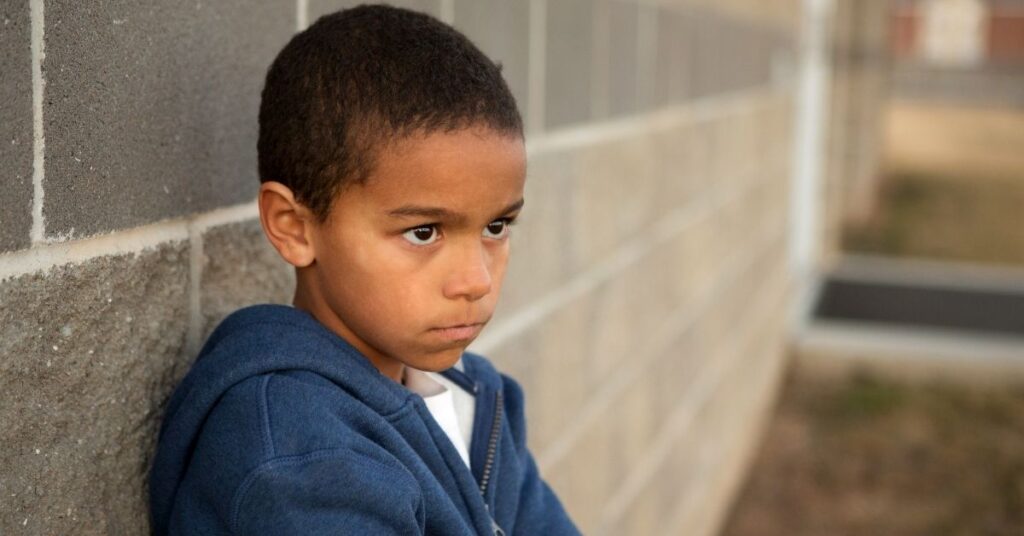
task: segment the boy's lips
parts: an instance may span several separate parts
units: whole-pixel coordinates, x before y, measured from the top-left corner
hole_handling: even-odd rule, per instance
[[[456,341],[469,340],[475,337],[487,322],[476,322],[478,323],[461,324],[432,328],[431,327],[430,332],[438,334],[443,339],[447,341]]]

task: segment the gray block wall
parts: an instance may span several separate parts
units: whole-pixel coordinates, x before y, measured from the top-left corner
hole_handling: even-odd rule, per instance
[[[4,73],[4,81],[0,88],[0,160],[4,194],[0,199],[0,252],[27,247],[32,226],[33,186],[33,113],[31,33],[31,23],[28,2],[7,2],[0,6],[0,18],[3,24],[0,28],[0,47],[4,51],[0,58],[0,73]]]
[[[451,21],[500,63],[529,126],[527,208],[514,232],[512,262],[498,314],[474,346],[523,383],[527,394],[531,446],[545,474],[586,534],[713,534],[743,473],[783,362],[784,312],[792,295],[785,254],[794,106],[792,85],[772,66],[793,54],[798,2],[641,2],[637,0],[408,0],[399,4]],[[145,481],[163,406],[203,339],[223,316],[247,303],[289,303],[295,276],[264,240],[256,218],[256,112],[265,69],[292,33],[325,13],[357,3],[339,0],[178,2],[29,0],[0,5],[0,162],[4,187],[0,208],[0,534],[140,534],[148,531]]]

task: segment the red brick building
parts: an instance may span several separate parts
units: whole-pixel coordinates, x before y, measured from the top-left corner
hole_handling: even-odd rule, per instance
[[[971,2],[936,0],[904,0],[894,3],[892,12],[891,37],[891,50],[897,60],[916,60],[927,59],[923,45],[929,11],[937,6],[941,9],[941,4],[956,5],[953,9],[969,3],[976,4],[982,11],[980,30],[982,57],[982,63],[1024,63],[1024,0],[978,0]]]

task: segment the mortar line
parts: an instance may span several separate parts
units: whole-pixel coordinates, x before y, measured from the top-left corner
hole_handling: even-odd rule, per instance
[[[98,256],[139,252],[165,241],[187,237],[187,223],[194,218],[202,228],[249,219],[257,215],[255,200],[243,204],[210,211],[202,214],[154,223],[105,235],[89,237],[62,242],[42,242],[30,249],[0,254],[0,280],[37,271],[47,271],[53,267],[85,261]],[[758,97],[771,95],[771,91],[753,90],[725,96],[712,97],[642,115],[603,122],[593,126],[565,129],[526,144],[531,156],[559,150],[567,150],[630,136],[640,136],[689,121],[696,120],[759,105],[771,105],[772,100]],[[42,197],[42,144],[39,138],[36,145],[36,162],[33,174],[38,196]],[[34,226],[42,227],[41,202],[34,205]],[[35,115],[38,132],[42,127],[41,109]],[[154,234],[150,237],[141,237],[142,230]],[[40,91],[37,102],[41,108],[42,96]],[[43,0],[32,0],[34,6]]]
[[[33,181],[32,224],[30,232],[30,238],[33,245],[45,242],[45,221],[43,216],[45,147],[43,115],[44,89],[45,81],[42,74],[42,62],[45,57],[44,42],[44,0],[30,0],[30,18],[31,34],[30,41],[33,119]]]
[[[217,226],[250,220],[257,216],[256,203],[252,201],[244,204],[214,210],[204,214],[149,224],[108,234],[61,242],[45,242],[33,248],[0,254],[0,281],[26,274],[39,272],[46,273],[54,267],[85,262],[94,258],[112,255],[133,254],[157,247],[163,243],[188,240],[190,224],[201,231]]]
[[[195,226],[201,231],[226,224],[243,222],[251,219],[258,218],[259,214],[256,199],[242,204],[218,208],[204,213],[201,213],[189,218],[191,224]]]
[[[540,133],[544,131],[545,116],[546,52],[546,16],[547,4],[546,0],[530,0],[529,9],[528,77],[528,102],[526,130],[528,134]]]
[[[726,359],[713,360],[706,366],[711,368],[702,374],[694,381],[695,385],[686,394],[662,428],[662,432],[653,440],[652,445],[642,457],[641,463],[630,474],[623,485],[617,489],[621,490],[609,500],[602,509],[605,513],[599,524],[600,527],[612,526],[621,518],[640,495],[646,485],[671,453],[673,445],[697,416],[711,395],[731,370],[742,362],[737,356],[743,354],[742,350],[753,337],[749,336],[741,344],[734,342],[728,346]],[[752,317],[749,312],[753,310],[759,311],[773,302],[761,295],[756,307],[744,309],[748,319]],[[774,234],[776,239],[785,236],[784,228]],[[775,246],[774,239],[766,243]]]
[[[306,29],[309,25],[308,16],[308,0],[296,0],[296,31],[300,32]]]
[[[528,137],[527,150],[530,155],[573,149],[629,137],[662,131],[693,121],[705,120],[774,104],[772,97],[773,91],[769,85],[754,87],[706,97],[640,114],[598,122],[558,129],[551,132]]]

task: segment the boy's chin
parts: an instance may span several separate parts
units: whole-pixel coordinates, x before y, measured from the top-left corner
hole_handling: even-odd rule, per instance
[[[421,370],[431,372],[442,372],[454,366],[457,361],[461,358],[465,347],[461,346],[448,349],[424,356],[419,359],[404,363],[408,366]]]

